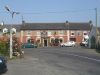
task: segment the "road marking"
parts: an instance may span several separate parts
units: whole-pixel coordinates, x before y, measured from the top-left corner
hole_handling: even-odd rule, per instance
[[[74,54],[68,54],[66,55],[70,55],[83,58],[95,61],[100,62],[100,60],[93,58],[88,57],[84,56],[82,56]]]

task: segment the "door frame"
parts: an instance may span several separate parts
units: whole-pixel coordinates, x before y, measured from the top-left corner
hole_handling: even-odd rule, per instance
[[[48,39],[44,39],[43,42],[44,47],[48,47]]]

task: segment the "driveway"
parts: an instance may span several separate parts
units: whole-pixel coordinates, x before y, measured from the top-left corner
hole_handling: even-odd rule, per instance
[[[23,59],[19,59],[13,60],[8,61],[8,72],[5,74],[3,75],[100,75],[100,54],[96,53],[94,50],[90,49],[83,48],[79,47],[69,48],[71,47],[62,47],[64,48],[58,47],[52,47],[54,48],[48,47],[49,48],[44,47],[46,48],[38,48],[28,49],[24,49],[25,53],[25,57]]]

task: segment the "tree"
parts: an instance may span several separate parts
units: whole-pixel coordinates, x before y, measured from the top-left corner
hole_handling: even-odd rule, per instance
[[[6,56],[10,55],[9,54],[9,49],[8,42],[8,38],[7,37],[4,37],[0,38],[0,54]]]
[[[90,40],[91,40],[91,48],[95,48],[96,40],[94,36],[92,36]]]

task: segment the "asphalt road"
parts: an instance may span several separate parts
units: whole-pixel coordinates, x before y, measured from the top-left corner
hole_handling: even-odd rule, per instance
[[[3,75],[100,75],[100,54],[96,53],[94,50],[83,48],[78,47],[77,49],[77,47],[73,48],[63,47],[64,48],[56,47],[52,48],[50,47],[46,48],[47,47],[43,48],[39,48],[29,49],[24,49],[25,53],[25,57],[23,59],[19,59],[13,60],[8,61],[8,72],[5,74]]]

